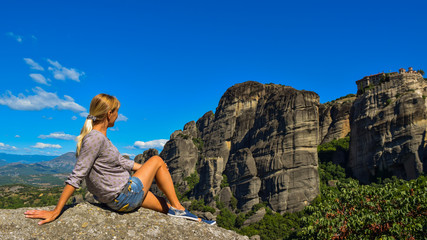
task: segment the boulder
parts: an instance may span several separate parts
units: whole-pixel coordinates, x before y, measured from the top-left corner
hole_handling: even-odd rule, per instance
[[[68,205],[58,219],[53,222],[39,226],[36,224],[41,220],[25,218],[23,213],[30,208],[12,209],[0,209],[0,233],[1,239],[92,239],[201,239],[248,239],[248,237],[240,235],[232,231],[221,228],[217,226],[212,226],[201,223],[178,218],[174,218],[151,210],[140,208],[134,212],[126,213],[117,213],[101,207],[84,202],[76,205]],[[54,206],[40,208],[47,210],[52,210]]]
[[[244,221],[243,226],[248,226],[252,224],[256,223],[263,219],[263,218],[266,213],[266,212],[265,208],[261,208],[253,215],[246,220]]]

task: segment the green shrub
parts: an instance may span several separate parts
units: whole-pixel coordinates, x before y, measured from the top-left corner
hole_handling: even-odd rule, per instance
[[[198,184],[200,179],[198,174],[196,170],[195,172],[194,172],[189,176],[185,178],[184,177],[184,181],[186,181],[188,185],[189,189],[190,192],[197,184]]]
[[[223,178],[221,182],[220,187],[221,189],[229,186],[228,179],[226,175],[225,174],[221,175],[223,176]]]
[[[273,212],[267,208],[267,211],[262,220],[258,222],[247,227],[244,227],[237,231],[241,234],[251,236],[255,235],[259,235],[263,239],[292,239],[296,237],[296,235],[300,228],[300,223],[301,213],[286,213],[282,215]]]
[[[213,215],[216,211],[215,208],[208,206],[206,206],[203,199],[199,200],[193,200],[190,205],[189,210],[194,211],[211,212]]]
[[[382,185],[360,185],[354,180],[349,180],[347,183],[337,182],[337,188],[322,188],[322,201],[306,207],[306,212],[308,216],[303,218],[303,222],[304,226],[298,236],[305,239],[376,239],[380,237],[384,239],[422,239],[425,237],[427,217],[427,178],[422,176],[415,180],[409,181],[394,179],[396,180]]]
[[[218,226],[222,227],[223,228],[232,230],[236,230],[235,226],[236,216],[236,215],[226,208],[221,208],[220,213],[217,217],[216,221]]]
[[[184,135],[186,134],[179,133],[177,136],[182,138],[186,140],[187,139],[189,138],[189,135]]]
[[[234,196],[231,196],[230,203],[230,205],[232,209],[233,210],[237,209],[237,205],[238,201]]]
[[[322,184],[327,184],[329,180],[336,180],[343,181],[347,178],[346,177],[345,169],[340,166],[335,164],[331,162],[326,162],[324,163],[320,162],[319,165],[319,177]]]
[[[318,145],[318,152],[328,152],[337,151],[337,149],[339,149],[344,151],[348,151],[349,149],[350,136],[347,136],[347,137],[339,139],[335,139],[330,142],[320,145]]]
[[[192,138],[192,140],[194,144],[198,149],[200,152],[203,150],[204,144],[203,140],[199,138]]]

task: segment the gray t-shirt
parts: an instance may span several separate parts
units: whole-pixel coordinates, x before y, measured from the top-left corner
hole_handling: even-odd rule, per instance
[[[93,130],[83,138],[81,150],[73,171],[65,183],[77,188],[79,188],[83,178],[85,178],[88,190],[95,195],[98,200],[103,203],[108,203],[113,201],[124,187],[130,176],[130,172],[134,164],[134,161],[126,159],[120,154],[118,150],[109,140],[104,134],[96,130]]]

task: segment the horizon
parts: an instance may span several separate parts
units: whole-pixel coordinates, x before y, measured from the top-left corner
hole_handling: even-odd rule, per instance
[[[423,42],[427,35],[424,15],[427,1],[410,1],[403,4],[399,1],[360,1],[353,3],[338,1],[319,2],[311,0],[306,2],[263,1],[227,1],[205,2],[194,1],[141,3],[135,0],[119,3],[112,1],[75,1],[69,4],[52,1],[35,2],[18,0],[5,2],[0,10],[0,52],[0,77],[2,84],[0,91],[1,130],[0,139],[0,153],[21,155],[43,155],[56,156],[75,151],[75,139],[83,125],[92,97],[102,92],[116,96],[121,103],[118,120],[107,136],[121,153],[132,158],[149,148],[161,150],[171,134],[191,121],[197,121],[206,112],[215,110],[221,97],[227,89],[236,84],[248,81],[279,84],[317,93],[322,104],[357,92],[356,80],[381,72],[396,72],[401,68],[423,69],[426,65],[427,48]]]

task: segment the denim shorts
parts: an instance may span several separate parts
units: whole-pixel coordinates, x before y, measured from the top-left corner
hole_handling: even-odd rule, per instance
[[[141,206],[144,196],[143,185],[140,179],[136,177],[130,177],[128,182],[118,196],[112,202],[107,204],[107,206],[116,211],[121,212],[129,212]]]

